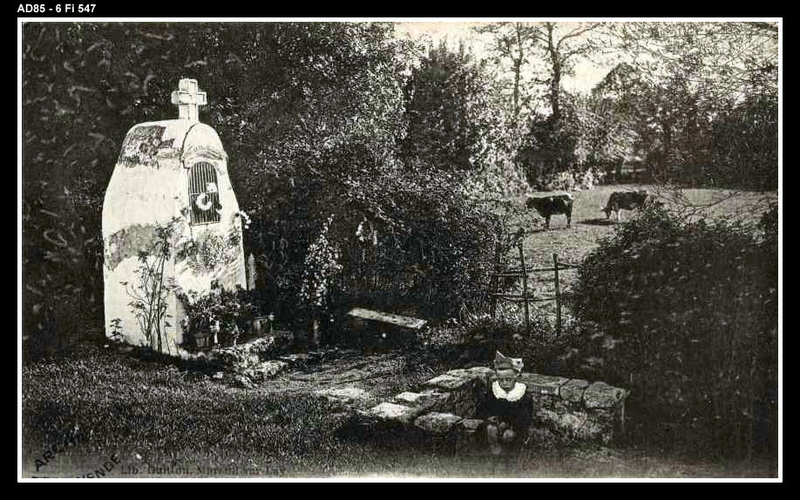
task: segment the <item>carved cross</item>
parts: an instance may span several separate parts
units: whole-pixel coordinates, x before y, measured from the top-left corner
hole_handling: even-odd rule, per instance
[[[185,119],[193,121],[199,121],[199,106],[207,104],[206,92],[199,91],[197,80],[193,79],[181,79],[179,82],[179,89],[172,92],[171,99],[172,104],[178,105],[179,113],[179,119]]]

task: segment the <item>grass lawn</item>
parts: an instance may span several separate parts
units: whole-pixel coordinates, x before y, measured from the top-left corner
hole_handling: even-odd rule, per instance
[[[776,474],[768,463],[729,464],[661,457],[635,450],[585,446],[566,449],[529,450],[528,455],[497,461],[474,449],[460,453],[429,443],[406,441],[395,435],[383,440],[343,433],[349,415],[327,401],[301,389],[282,376],[251,392],[189,371],[93,346],[86,346],[64,359],[31,363],[23,368],[23,457],[23,477],[63,477],[100,476],[120,479],[188,477],[397,479],[404,478],[676,478],[770,477]],[[369,383],[399,388],[400,378],[415,379],[396,362],[403,355],[389,352],[385,361],[399,369]]]

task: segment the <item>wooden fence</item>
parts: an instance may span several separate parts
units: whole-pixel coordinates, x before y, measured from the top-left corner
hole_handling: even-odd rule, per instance
[[[553,253],[553,267],[539,268],[527,268],[524,256],[522,241],[518,243],[520,266],[520,271],[513,270],[499,271],[500,256],[498,252],[495,259],[495,266],[496,272],[491,274],[491,316],[495,318],[498,299],[523,303],[524,307],[526,332],[530,330],[530,302],[556,301],[556,335],[561,336],[561,309],[563,296],[560,285],[559,272],[564,270],[577,269],[580,265],[569,263],[564,263],[559,261],[557,253]],[[530,273],[554,272],[555,295],[551,297],[536,297],[534,293],[529,292],[528,282]],[[509,278],[511,277],[522,278],[523,294],[504,293],[498,291],[499,283],[499,278]]]

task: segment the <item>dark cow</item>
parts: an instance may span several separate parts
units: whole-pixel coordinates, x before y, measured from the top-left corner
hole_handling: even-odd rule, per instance
[[[545,228],[549,230],[550,220],[551,216],[555,214],[564,214],[566,217],[568,229],[571,225],[571,220],[573,204],[574,200],[570,194],[557,195],[542,197],[529,197],[526,202],[526,207],[535,209],[541,216],[545,218]]]
[[[610,218],[611,212],[616,211],[617,215],[617,221],[621,221],[621,209],[632,210],[640,208],[650,201],[653,197],[648,194],[646,190],[641,190],[636,192],[630,191],[618,191],[611,194],[605,207],[600,209],[606,213],[606,219]]]

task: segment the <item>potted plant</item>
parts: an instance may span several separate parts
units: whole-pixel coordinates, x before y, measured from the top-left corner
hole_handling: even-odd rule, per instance
[[[254,308],[246,292],[239,287],[235,292],[226,290],[216,281],[212,281],[210,292],[201,295],[192,290],[186,293],[180,293],[179,297],[182,301],[187,314],[182,323],[190,347],[193,342],[197,348],[206,348],[221,345],[225,346],[236,345],[242,333],[247,331],[254,315]]]

